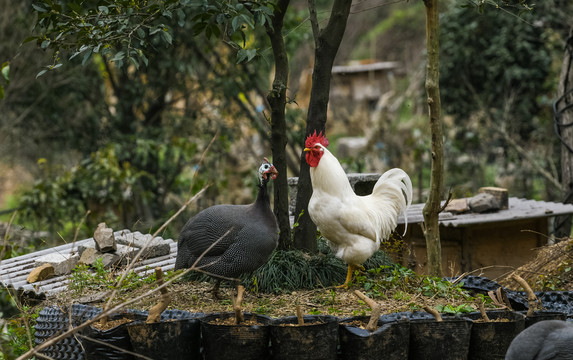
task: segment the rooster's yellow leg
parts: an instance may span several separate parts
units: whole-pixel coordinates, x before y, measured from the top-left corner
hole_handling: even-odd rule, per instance
[[[337,288],[341,288],[348,289],[351,282],[354,271],[361,268],[360,266],[352,265],[354,264],[349,264],[348,266],[348,270],[346,279],[344,283],[341,285],[335,287]]]

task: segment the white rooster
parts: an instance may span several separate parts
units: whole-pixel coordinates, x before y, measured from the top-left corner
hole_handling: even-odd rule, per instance
[[[381,242],[388,238],[397,225],[397,219],[400,214],[405,212],[412,200],[412,185],[409,176],[401,169],[396,168],[386,171],[379,179],[375,185],[371,195],[359,196],[355,194],[348,180],[347,176],[336,157],[327,149],[328,139],[321,133],[317,135],[315,130],[314,134],[308,136],[305,143],[306,160],[310,167],[310,174],[313,190],[308,207],[309,215],[328,242],[335,255],[348,264],[348,271],[345,283],[339,287],[348,288],[355,270],[362,268],[361,264],[369,258],[379,249]]]

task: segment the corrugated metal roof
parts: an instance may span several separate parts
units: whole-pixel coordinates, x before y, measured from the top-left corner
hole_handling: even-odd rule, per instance
[[[37,296],[45,295],[48,296],[66,290],[69,280],[70,274],[53,277],[49,279],[31,284],[27,283],[27,277],[34,268],[36,259],[44,255],[54,253],[59,253],[65,255],[70,255],[78,252],[78,246],[88,244],[93,242],[93,238],[83,240],[51,248],[0,261],[0,282],[4,287],[13,289],[27,293],[31,292]],[[168,255],[139,260],[133,270],[138,274],[143,275],[153,271],[157,267],[161,267],[163,271],[173,270],[177,251],[177,243],[170,239],[164,239],[160,239],[170,245],[170,251]],[[130,230],[122,230],[113,233],[116,237],[131,233]]]
[[[549,217],[573,214],[573,205],[560,203],[523,199],[514,197],[510,197],[508,203],[510,207],[506,210],[500,210],[495,212],[481,213],[472,213],[454,214],[447,212],[441,213],[439,219],[440,224],[444,226],[461,227],[476,224],[500,222],[507,221],[525,219]],[[408,223],[420,223],[424,221],[422,211],[425,204],[413,204],[409,209],[407,213],[408,217]],[[402,215],[397,222],[404,225],[404,217]]]

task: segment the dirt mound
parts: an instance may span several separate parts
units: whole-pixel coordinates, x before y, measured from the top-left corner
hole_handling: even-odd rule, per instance
[[[538,249],[536,258],[532,261],[518,268],[499,281],[500,284],[510,289],[519,290],[519,286],[515,281],[511,279],[515,273],[527,281],[534,291],[563,290],[567,290],[573,288],[573,239],[569,238],[552,245],[545,246]]]

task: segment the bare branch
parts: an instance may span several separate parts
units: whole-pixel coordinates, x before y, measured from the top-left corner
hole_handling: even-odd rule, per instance
[[[315,2],[314,0],[308,0],[309,16],[315,42],[315,46],[318,40],[319,36],[319,26]]]

